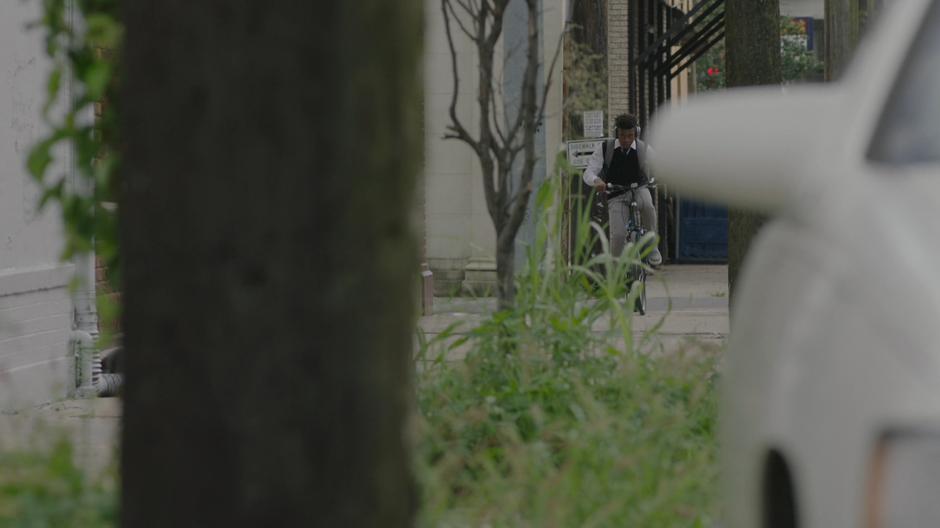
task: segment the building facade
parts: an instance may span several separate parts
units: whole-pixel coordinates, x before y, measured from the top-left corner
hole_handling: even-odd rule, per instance
[[[40,2],[2,2],[0,6],[0,113],[0,410],[19,408],[64,397],[74,388],[74,369],[68,348],[74,313],[70,288],[73,277],[74,265],[60,260],[64,242],[59,211],[51,206],[41,212],[38,207],[41,192],[26,170],[26,160],[29,150],[48,130],[41,117],[50,65],[46,58],[41,30],[27,30],[26,25],[40,18]],[[49,174],[70,175],[69,152],[61,150]]]
[[[435,294],[446,296],[462,292],[484,292],[495,286],[495,229],[488,213],[483,190],[481,170],[475,154],[467,144],[457,140],[443,139],[450,121],[449,111],[454,90],[452,63],[440,1],[427,0],[425,5],[426,27],[425,58],[425,166],[424,175],[425,258],[434,275]],[[478,62],[474,44],[456,28],[453,29],[459,84],[457,114],[467,129],[474,133],[478,130],[480,121],[476,98],[479,89]],[[540,162],[536,169],[535,182],[543,181],[562,142],[561,59],[553,72],[542,71],[540,82],[551,81],[543,126],[536,141]],[[540,12],[542,65],[549,64],[561,39],[567,5],[562,0],[544,0]],[[498,57],[509,65],[522,54],[515,45],[505,45],[525,35],[527,24],[522,0],[513,0],[507,13]],[[495,69],[500,81],[499,89],[505,97],[502,104],[511,105],[508,94],[512,89],[514,76],[522,74],[517,67],[503,67],[501,61]],[[526,222],[517,238],[517,254],[534,235],[534,226]]]

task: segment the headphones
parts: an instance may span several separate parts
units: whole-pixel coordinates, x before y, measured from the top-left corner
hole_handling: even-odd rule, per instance
[[[641,127],[637,124],[634,128],[636,132],[636,138],[639,139],[641,134]],[[619,133],[620,129],[619,127],[615,127],[614,130],[614,136],[615,138],[619,137]]]

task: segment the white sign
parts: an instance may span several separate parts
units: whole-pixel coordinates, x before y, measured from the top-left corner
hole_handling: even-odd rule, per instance
[[[585,140],[567,141],[567,155],[569,163],[576,168],[586,168],[590,158],[595,151],[601,148],[606,138],[600,139]]]
[[[589,138],[604,137],[605,134],[603,126],[604,116],[604,111],[585,111],[583,114],[583,136]]]

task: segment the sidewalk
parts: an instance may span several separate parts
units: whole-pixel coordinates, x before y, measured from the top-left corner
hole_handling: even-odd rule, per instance
[[[111,464],[116,462],[118,456],[121,410],[121,399],[109,398],[70,400],[49,403],[19,411],[0,413],[0,452],[26,451],[48,453],[61,439],[66,439],[72,447],[75,465],[92,475],[99,475]]]
[[[727,265],[670,265],[658,270],[648,281],[648,313],[644,316],[635,315],[633,320],[635,344],[639,345],[643,340],[645,332],[662,321],[662,327],[642,348],[667,353],[677,350],[691,340],[701,345],[723,346],[729,330]],[[496,298],[434,298],[434,315],[420,317],[419,326],[424,332],[426,339],[431,340],[454,323],[460,323],[457,336],[465,333],[476,326],[496,309]],[[447,357],[453,359],[459,358],[464,350],[457,350]],[[599,332],[608,331],[607,324],[593,328]]]

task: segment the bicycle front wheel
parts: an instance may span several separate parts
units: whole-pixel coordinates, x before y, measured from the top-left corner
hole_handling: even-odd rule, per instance
[[[636,298],[635,302],[634,311],[642,315],[646,315],[647,309],[647,272],[643,267],[638,265],[635,269],[634,281],[631,288],[640,288],[639,293]]]

